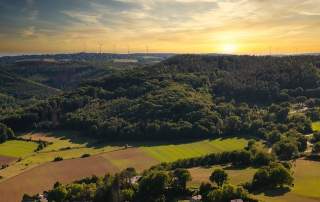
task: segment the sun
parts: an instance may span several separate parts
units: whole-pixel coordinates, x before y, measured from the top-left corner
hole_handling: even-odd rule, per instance
[[[222,52],[227,54],[231,54],[236,52],[237,48],[237,45],[233,44],[223,44],[222,47]]]

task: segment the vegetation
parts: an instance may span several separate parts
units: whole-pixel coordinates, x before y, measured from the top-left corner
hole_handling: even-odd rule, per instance
[[[293,181],[294,179],[291,172],[285,167],[281,164],[277,163],[273,163],[268,166],[260,168],[255,174],[252,182],[251,189],[257,189],[255,190],[273,188],[288,186],[290,187],[293,186]]]
[[[274,141],[275,134],[281,134],[294,130],[303,134],[311,133],[311,122],[309,117],[297,115],[289,116],[290,103],[312,103],[316,105],[319,103],[317,99],[319,74],[317,68],[318,58],[311,56],[283,57],[216,56],[203,56],[183,55],[174,57],[154,66],[121,71],[108,75],[102,79],[85,83],[72,91],[31,106],[18,109],[11,113],[3,115],[0,119],[14,129],[39,128],[49,129],[58,127],[78,129],[92,136],[109,140],[131,140],[160,139],[164,140],[190,138],[210,138],[235,134],[248,134]]]
[[[192,195],[192,191],[187,189],[186,185],[187,181],[191,180],[191,175],[187,170],[179,169],[169,173],[162,171],[154,171],[146,173],[137,181],[132,180],[138,175],[133,168],[128,168],[120,173],[113,175],[108,174],[101,178],[94,176],[80,180],[68,185],[63,185],[58,182],[54,184],[53,189],[45,193],[49,202],[54,201],[88,201],[114,201],[120,202],[125,201],[129,202],[140,201],[156,202],[161,201],[174,201],[180,198]],[[247,201],[256,201],[250,197],[247,191],[241,187],[237,187],[227,184],[217,188],[210,185],[206,186],[202,185],[199,191],[204,197],[204,202],[222,202],[229,201],[236,198],[241,198]],[[32,196],[24,195],[22,202],[31,199],[37,200],[38,196]]]
[[[276,57],[192,55],[178,55],[153,65],[138,65],[134,68],[128,67],[121,69],[110,68],[92,61],[72,62],[61,61],[55,56],[54,61],[24,61],[16,63],[9,58],[0,61],[6,67],[1,70],[0,105],[0,121],[6,125],[0,126],[16,130],[39,130],[44,131],[73,129],[82,132],[73,137],[73,143],[61,139],[50,144],[40,140],[32,151],[38,151],[33,155],[26,155],[15,165],[3,169],[1,175],[8,176],[11,171],[16,174],[28,165],[77,157],[81,161],[94,160],[101,157],[118,169],[138,164],[138,170],[145,168],[130,158],[129,152],[139,155],[140,160],[149,160],[151,165],[159,163],[143,173],[139,181],[132,182],[131,178],[136,177],[137,173],[132,169],[113,175],[89,178],[69,185],[55,184],[54,188],[48,192],[48,201],[167,201],[200,193],[205,201],[229,201],[234,198],[241,198],[247,201],[253,201],[248,192],[270,189],[280,189],[293,186],[293,176],[287,162],[310,153],[310,143],[313,143],[312,153],[316,154],[320,152],[318,127],[320,119],[320,91],[319,56],[296,56]],[[228,184],[227,172],[221,169],[215,170],[209,178],[217,187],[210,184],[203,184],[200,189],[193,193],[187,186],[192,177],[187,169],[196,167],[214,165],[226,165],[243,169],[251,167],[258,168],[251,181],[238,187]],[[0,136],[4,140],[15,137],[7,129]],[[10,140],[0,145],[0,156],[2,146],[16,140]],[[181,140],[194,141],[190,143],[179,144]],[[99,153],[98,157],[84,158]],[[94,57],[84,54],[85,59]],[[99,57],[114,57],[108,54]],[[250,142],[243,137],[250,137]]]
[[[214,170],[209,179],[210,179],[211,182],[215,183],[220,187],[228,180],[228,176],[226,172],[224,170],[220,169],[215,169],[217,170]]]
[[[53,161],[55,162],[60,161],[64,160],[63,159],[62,157],[55,157]]]
[[[33,142],[24,141],[18,140],[9,140],[4,143],[0,144],[0,155],[12,157],[23,157],[27,156],[31,154],[35,151],[37,147],[37,143]]]
[[[15,134],[12,129],[8,127],[4,124],[0,123],[0,143],[2,143],[8,140],[9,139],[13,139],[15,136]]]
[[[227,164],[231,164],[236,167],[240,167],[257,166],[259,167],[263,166],[268,165],[275,160],[274,156],[266,152],[262,149],[258,148],[256,143],[252,144],[252,141],[249,141],[246,149],[230,151],[226,151],[218,153],[213,153],[197,157],[181,159],[171,162],[167,163],[165,162],[154,166],[149,169],[152,170],[173,170],[179,168],[190,168],[194,167],[207,166]]]

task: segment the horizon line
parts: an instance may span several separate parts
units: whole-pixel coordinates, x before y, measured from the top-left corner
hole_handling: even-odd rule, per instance
[[[42,56],[46,55],[50,56],[59,55],[66,55],[71,54],[69,55],[84,54],[95,54],[100,55],[98,54],[104,55],[102,54],[121,55],[131,55],[140,54],[144,55],[163,54],[184,55],[188,54],[195,55],[235,55],[242,56],[240,55],[259,56],[271,56],[288,55],[286,56],[295,55],[309,55],[320,54],[320,51],[316,52],[298,52],[300,53],[295,52],[273,53],[234,53],[204,52],[173,52],[175,51],[169,52],[162,52],[164,51],[158,52],[147,52],[149,53],[139,51],[137,52],[132,52],[128,53],[124,52],[104,52],[98,53],[100,52],[94,52],[81,51],[77,52],[42,52],[44,53],[38,52],[31,52],[9,53],[1,53],[0,51],[0,58],[3,57],[8,57],[29,56]]]

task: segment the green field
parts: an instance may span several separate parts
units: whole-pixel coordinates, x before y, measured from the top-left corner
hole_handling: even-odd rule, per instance
[[[9,140],[4,143],[0,144],[0,155],[12,157],[23,157],[28,155],[34,152],[34,151],[37,147],[37,143],[24,141],[14,140]]]
[[[320,121],[316,121],[318,122],[313,122],[312,125],[312,130],[315,131],[320,131]]]
[[[233,137],[222,139],[195,141],[191,143],[185,143],[181,142],[173,144],[174,143],[163,143],[161,144],[153,142],[140,143],[134,142],[121,142],[109,144],[103,144],[99,143],[95,140],[81,137],[76,132],[70,131],[54,131],[56,132],[44,133],[32,133],[21,135],[23,138],[36,140],[41,139],[52,143],[39,152],[33,152],[36,147],[36,144],[31,142],[22,142],[22,145],[29,143],[34,146],[28,150],[23,152],[24,155],[21,161],[14,164],[4,170],[0,171],[0,175],[6,178],[14,176],[28,169],[47,162],[51,162],[55,157],[60,156],[65,159],[78,158],[87,153],[93,155],[102,155],[111,163],[120,169],[123,169],[131,165],[135,165],[138,169],[146,169],[150,167],[150,164],[143,164],[144,159],[156,164],[162,162],[168,162],[180,159],[194,157],[216,152],[229,151],[244,148],[247,144],[248,139],[242,138],[237,138]],[[135,150],[136,154],[131,154],[132,150],[117,151],[122,148],[127,144],[139,151]],[[11,148],[24,148],[17,145],[11,145]],[[9,151],[9,149],[5,149],[5,151]],[[19,149],[14,152],[21,151]]]
[[[320,162],[298,159],[294,165],[293,171],[295,180],[294,181],[294,186],[291,191],[287,192],[279,190],[268,190],[264,193],[253,196],[261,201],[268,202],[313,202],[320,201]],[[246,182],[251,181],[254,174],[257,169],[254,168],[238,169],[229,168],[224,166],[212,166],[214,167],[206,168],[198,167],[189,169],[192,176],[192,180],[189,184],[190,187],[195,187],[199,186],[201,182],[205,181],[209,181],[209,177],[212,172],[215,168],[224,168],[228,174],[230,183],[236,185]]]
[[[213,166],[209,168],[204,168],[200,167],[194,168],[189,169],[190,172],[192,176],[192,180],[189,184],[189,186],[194,187],[198,186],[203,182],[209,182],[209,178],[211,174],[215,169],[219,168],[223,168],[228,174],[229,179],[228,181],[232,184],[234,185],[238,185],[242,183],[248,182],[253,179],[252,178],[257,169],[253,168],[238,169],[230,168],[226,166]]]
[[[319,190],[320,184],[320,162],[311,161],[307,160],[297,160],[294,169],[294,186],[290,192],[282,193],[278,191],[277,192],[273,191],[269,191],[266,193],[257,195],[258,198],[264,201],[269,202],[309,202],[313,202],[320,201],[320,188]]]
[[[225,151],[230,151],[244,148],[247,144],[248,139],[232,137],[234,138],[219,139],[211,140],[206,140],[189,143],[181,144],[171,144],[156,146],[144,146],[143,149],[145,151],[151,156],[161,162],[167,162],[174,161],[180,159],[189,158],[204,155],[210,153],[220,152]]]

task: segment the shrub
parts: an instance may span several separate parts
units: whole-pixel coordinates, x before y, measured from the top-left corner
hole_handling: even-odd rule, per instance
[[[82,158],[86,158],[91,156],[92,155],[85,153],[87,154],[84,154],[80,157]]]
[[[53,161],[55,162],[60,161],[64,160],[63,159],[62,157],[55,157]]]

